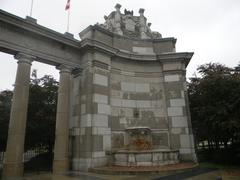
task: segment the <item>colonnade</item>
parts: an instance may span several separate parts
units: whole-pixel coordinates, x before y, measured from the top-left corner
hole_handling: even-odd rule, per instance
[[[19,177],[23,176],[24,168],[23,161],[25,134],[26,129],[27,115],[29,92],[29,87],[31,68],[32,61],[34,61],[36,57],[22,53],[18,53],[15,57],[18,61],[18,65],[12,103],[9,126],[6,152],[4,157],[3,170],[2,177]],[[68,132],[70,99],[70,84],[72,67],[65,65],[61,65],[57,67],[60,71],[60,77],[58,95],[57,111],[56,120],[55,144],[54,148],[54,152],[53,173],[59,173],[67,171],[69,167],[68,150],[68,140],[69,136]]]

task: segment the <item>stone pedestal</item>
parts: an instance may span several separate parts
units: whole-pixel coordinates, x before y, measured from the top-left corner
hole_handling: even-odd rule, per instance
[[[27,111],[29,92],[30,70],[33,57],[23,54],[18,54],[14,57],[19,60],[18,63],[17,73],[16,78],[13,98],[11,110],[10,120],[8,133],[8,137],[6,153],[4,158],[3,173],[3,177],[18,177],[23,176],[23,158],[24,148],[25,132],[27,116]]]
[[[55,142],[54,149],[54,153],[53,172],[56,173],[61,173],[67,171],[69,168],[68,150],[69,146],[69,118],[70,96],[70,89],[71,73],[71,69],[68,67],[64,66],[60,66],[60,78],[58,94],[57,112],[56,123]]]

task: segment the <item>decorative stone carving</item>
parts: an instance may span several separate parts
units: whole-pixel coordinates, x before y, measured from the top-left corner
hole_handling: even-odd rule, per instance
[[[140,29],[140,33],[141,39],[148,39],[151,37],[147,36],[147,27],[146,22],[147,20],[145,16],[144,18],[144,9],[140,8],[142,9],[139,9],[139,15],[140,13],[139,21]]]
[[[150,30],[151,23],[148,23],[147,26],[147,33],[150,34],[151,34],[151,28]]]
[[[125,9],[124,12],[125,15],[133,15],[133,11],[129,11]]]
[[[120,35],[123,35],[123,33],[121,29],[121,14],[120,10],[121,6],[120,4],[116,4],[115,8],[116,10],[114,18],[114,24],[113,24],[115,28],[114,27],[114,32]]]
[[[151,31],[151,23],[147,23],[147,19],[144,15],[144,9],[140,8],[139,11],[140,16],[134,16],[134,12],[126,9],[124,10],[124,14],[122,14],[120,10],[121,6],[120,4],[116,4],[115,9],[117,10],[112,12],[108,16],[104,15],[105,22],[104,24],[100,24],[100,26],[109,31],[119,35],[126,36],[131,38],[148,39],[158,39],[162,38],[162,36],[159,32]]]
[[[105,15],[104,17],[105,21],[104,26],[105,28],[111,31],[113,31],[113,28],[112,23],[110,19],[107,19],[109,18]]]

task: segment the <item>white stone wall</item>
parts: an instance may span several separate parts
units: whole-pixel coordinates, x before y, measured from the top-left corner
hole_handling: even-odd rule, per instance
[[[99,85],[104,86],[108,86],[108,77],[106,77],[106,76],[95,73],[94,76],[93,83]]]
[[[103,164],[107,162],[106,151],[116,147],[120,148],[124,146],[125,140],[125,135],[124,131],[127,127],[138,126],[146,126],[152,128],[154,139],[154,148],[178,149],[183,157],[195,154],[194,149],[193,135],[191,133],[191,128],[188,123],[189,120],[186,111],[188,105],[186,101],[185,90],[185,85],[183,81],[183,75],[179,73],[161,73],[161,71],[154,73],[144,72],[144,66],[133,71],[129,71],[130,67],[123,68],[122,70],[111,70],[95,67],[91,68],[82,75],[80,79],[76,79],[73,87],[73,91],[75,95],[72,101],[76,108],[76,115],[72,116],[72,126],[74,127],[71,132],[73,136],[78,137],[80,143],[78,148],[82,151],[73,159],[73,168],[76,170]],[[181,69],[182,67],[178,64],[163,66],[163,70],[170,71],[175,68]],[[85,139],[94,143],[88,147],[84,143]],[[86,146],[83,150],[80,147]],[[82,157],[81,153],[86,157]],[[86,165],[83,167],[82,163]]]
[[[170,71],[176,69],[180,70],[184,70],[184,67],[180,66],[182,65],[177,63],[176,64],[172,63],[170,63],[163,66],[163,69],[167,71],[166,75],[164,73],[165,88],[168,89],[169,93],[166,100],[168,101],[167,113],[171,120],[171,124],[170,133],[172,144],[171,144],[173,148],[179,149],[181,159],[186,160],[196,160],[196,157],[194,149],[194,144],[193,137],[189,123],[189,118],[190,118],[187,110],[188,106],[187,101],[185,94],[187,92],[185,78],[182,77],[182,74],[172,73],[170,73]]]
[[[113,133],[117,136],[123,138],[120,132],[124,134],[124,130],[128,127],[137,126],[144,126],[149,127],[156,130],[166,130],[168,127],[167,114],[166,103],[164,97],[163,77],[159,74],[146,74],[146,76],[141,77],[134,71],[126,73],[126,71],[122,70],[119,72],[111,72],[110,83],[111,88],[110,95],[111,116],[112,132]],[[164,139],[164,144],[162,147],[166,146],[167,148],[169,145],[168,135],[166,140]],[[121,142],[125,141],[122,138]],[[136,118],[136,113],[138,114]]]

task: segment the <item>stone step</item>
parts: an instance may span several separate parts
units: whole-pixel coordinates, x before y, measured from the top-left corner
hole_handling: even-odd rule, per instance
[[[186,162],[182,163],[180,163],[176,164],[159,166],[107,166],[91,168],[90,167],[89,172],[91,172],[101,174],[142,174],[162,173],[175,172],[179,171],[188,170],[194,168],[198,166],[198,163]]]

